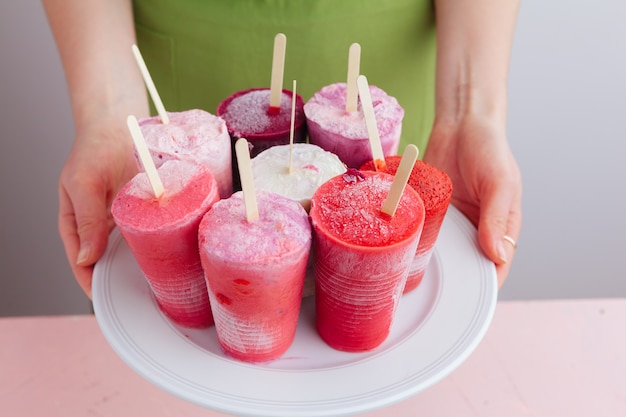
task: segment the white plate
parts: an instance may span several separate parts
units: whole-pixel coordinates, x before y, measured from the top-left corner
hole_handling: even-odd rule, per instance
[[[494,265],[485,258],[478,248],[475,227],[455,208],[451,206],[442,227],[433,256],[422,284],[402,299],[389,338],[378,348],[368,353],[349,353],[333,350],[318,337],[314,324],[314,299],[304,299],[294,343],[281,359],[265,364],[248,364],[226,357],[218,345],[214,328],[203,330],[191,330],[177,327],[161,313],[129,249],[117,231],[111,234],[106,254],[96,265],[93,282],[93,298],[96,317],[103,334],[120,357],[139,374],[159,387],[184,399],[210,409],[241,416],[303,417],[351,415],[382,407],[407,398],[427,388],[449,374],[469,356],[483,337],[492,319],[497,298],[497,281]]]

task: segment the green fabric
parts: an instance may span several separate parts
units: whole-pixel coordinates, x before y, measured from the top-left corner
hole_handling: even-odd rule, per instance
[[[292,80],[297,80],[297,91],[306,101],[324,85],[346,80],[348,49],[355,41],[361,45],[361,73],[367,77],[369,84],[378,86],[397,99],[405,110],[400,154],[407,143],[416,143],[423,153],[432,125],[434,112],[435,37],[433,4],[429,0],[134,0],[138,44],[165,105],[169,111],[180,111],[198,107],[214,114],[219,102],[236,91],[254,87],[269,87],[274,36],[282,31],[287,37],[284,88],[291,89]]]

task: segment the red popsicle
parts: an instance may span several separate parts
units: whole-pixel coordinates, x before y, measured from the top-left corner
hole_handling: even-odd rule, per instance
[[[452,182],[448,175],[443,171],[419,159],[412,169],[408,184],[418,192],[424,202],[425,212],[424,228],[411,266],[404,291],[406,293],[416,288],[422,280],[434,249],[437,238],[451,200],[452,192]],[[385,157],[387,173],[395,175],[401,160],[401,156],[396,156]],[[372,160],[363,165],[360,169],[374,171],[374,165]]]
[[[334,177],[319,188],[313,196],[310,214],[314,232],[317,328],[323,340],[335,349],[349,351],[366,351],[378,347],[388,336],[405,283],[409,267],[414,256],[424,221],[424,209],[422,201],[416,191],[409,187],[405,188],[394,215],[390,216],[380,211],[394,179],[390,174],[350,169],[344,174]]]

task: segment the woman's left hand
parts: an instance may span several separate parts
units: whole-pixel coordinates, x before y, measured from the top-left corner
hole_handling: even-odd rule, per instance
[[[486,256],[496,264],[499,288],[502,286],[508,274],[515,254],[517,242],[520,234],[522,219],[521,205],[522,187],[520,171],[508,144],[504,124],[474,116],[467,116],[455,126],[435,123],[424,158],[425,161],[447,172],[454,184],[452,203],[477,226],[479,243]]]

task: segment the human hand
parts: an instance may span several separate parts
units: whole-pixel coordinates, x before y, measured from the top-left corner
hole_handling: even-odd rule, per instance
[[[424,158],[425,161],[447,172],[454,184],[452,203],[477,226],[479,243],[486,256],[495,263],[499,287],[502,286],[509,272],[516,248],[505,236],[509,237],[516,243],[520,233],[522,220],[521,206],[522,184],[519,169],[507,142],[504,123],[475,116],[469,116],[457,124],[435,123]]]
[[[133,154],[133,145],[125,125],[125,119],[110,118],[97,121],[77,134],[73,147],[61,173],[59,184],[59,208],[58,227],[70,265],[77,281],[86,294],[91,298],[92,276],[95,262],[102,256],[106,247],[109,233],[114,225],[110,212],[111,203],[117,192],[138,170]]]

